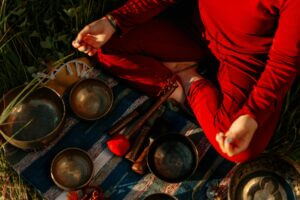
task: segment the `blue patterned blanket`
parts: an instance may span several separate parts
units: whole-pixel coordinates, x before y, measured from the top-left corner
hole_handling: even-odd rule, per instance
[[[105,196],[109,197],[113,200],[120,200],[125,199],[129,200],[144,199],[147,195],[158,192],[168,193],[174,195],[180,200],[185,200],[192,199],[192,192],[197,184],[202,186],[196,192],[196,199],[204,200],[211,199],[215,199],[216,194],[226,194],[228,179],[228,174],[234,165],[218,156],[216,152],[212,149],[199,127],[183,116],[169,109],[166,110],[162,117],[172,123],[172,126],[175,131],[188,135],[198,133],[199,137],[200,160],[199,167],[194,175],[188,180],[174,184],[170,184],[160,180],[150,173],[143,176],[134,173],[131,169],[131,163],[123,158],[114,156],[107,148],[105,143],[109,137],[106,131],[118,120],[129,113],[148,99],[140,93],[129,88],[102,72],[95,72],[94,75],[107,82],[109,86],[113,89],[115,99],[113,111],[106,118],[92,122],[81,121],[70,112],[69,113],[64,128],[59,137],[46,148],[35,152],[25,152],[9,145],[6,146],[6,155],[8,160],[16,171],[39,191],[46,199],[66,199],[67,193],[56,187],[50,176],[50,165],[52,160],[57,153],[63,149],[69,147],[78,147],[86,150],[94,161],[95,168],[93,181],[93,185],[99,185],[105,192]]]

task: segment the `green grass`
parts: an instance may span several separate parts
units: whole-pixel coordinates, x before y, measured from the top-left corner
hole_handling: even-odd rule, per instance
[[[21,200],[25,200],[29,199],[36,200],[43,199],[39,193],[32,187],[22,180],[17,174],[14,170],[12,170],[8,163],[6,161],[4,156],[4,152],[0,149],[0,200],[4,200],[8,199],[12,200],[16,199]]]
[[[7,90],[32,79],[32,74],[42,70],[49,64],[58,60],[63,61],[66,56],[71,55],[70,59],[81,56],[78,52],[74,51],[71,45],[71,41],[82,27],[86,24],[100,17],[108,11],[116,7],[126,0],[55,0],[48,1],[33,0],[0,0],[0,92],[1,96]],[[279,124],[275,134],[269,146],[268,151],[273,153],[276,152],[290,157],[300,162],[300,99],[300,84],[298,79],[287,96]],[[2,149],[0,152],[0,199],[40,199],[39,195],[29,186],[10,168],[4,157]]]

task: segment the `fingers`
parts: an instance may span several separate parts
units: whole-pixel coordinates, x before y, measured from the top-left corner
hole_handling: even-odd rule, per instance
[[[76,38],[73,42],[74,43],[72,43],[75,48],[81,47],[80,46],[83,41],[84,36],[90,33],[90,25],[88,25],[84,27],[78,34]]]
[[[94,48],[89,45],[85,44],[80,44],[82,45],[77,48],[78,50],[79,51],[84,53],[90,56],[92,56],[96,54],[97,50],[97,49]]]
[[[96,36],[88,34],[89,35],[87,35],[83,38],[84,42],[90,45],[91,47],[96,48],[100,48],[104,42],[104,40],[105,40],[103,35],[100,35]]]
[[[220,147],[222,152],[225,153],[227,152],[225,152],[224,143],[224,136],[225,138],[224,133],[221,132],[216,135],[216,140],[218,143]]]
[[[240,150],[237,146],[233,144],[233,138],[226,135],[225,137],[224,133],[220,132],[220,133],[216,135],[216,140],[218,143],[222,152],[226,154],[231,157],[241,152],[243,150]]]
[[[97,53],[97,49],[92,49],[89,53],[88,51],[88,55],[91,56],[95,55]]]
[[[233,147],[235,146],[232,145],[233,139],[230,137],[226,137],[224,141],[224,149],[226,154],[227,152],[227,155],[231,157],[232,156],[237,154],[236,150],[238,149]]]

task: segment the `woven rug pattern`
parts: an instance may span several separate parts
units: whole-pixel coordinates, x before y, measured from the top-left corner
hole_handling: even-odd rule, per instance
[[[95,168],[92,185],[99,185],[105,192],[105,196],[109,197],[113,200],[120,200],[125,199],[129,200],[144,199],[147,195],[158,192],[162,192],[174,195],[180,200],[185,200],[192,199],[191,195],[195,186],[203,182],[202,186],[196,193],[196,198],[202,200],[215,199],[217,195],[225,195],[228,182],[228,175],[233,166],[233,164],[220,158],[215,151],[211,148],[202,131],[197,125],[181,115],[169,109],[163,114],[163,118],[172,124],[172,130],[186,135],[195,134],[199,134],[199,142],[198,146],[200,162],[196,173],[189,179],[180,183],[172,184],[167,183],[157,178],[151,173],[142,176],[134,173],[131,169],[131,163],[123,158],[114,156],[107,148],[105,143],[109,138],[107,131],[113,124],[121,118],[129,113],[149,98],[140,93],[129,88],[125,85],[120,83],[102,71],[92,71],[91,77],[97,77],[105,81],[112,88],[115,100],[113,111],[103,119],[92,122],[83,121],[79,119],[68,109],[68,116],[62,132],[47,148],[33,152],[26,152],[8,145],[6,147],[6,156],[11,165],[17,172],[37,189],[47,199],[66,199],[67,193],[58,188],[51,179],[50,174],[50,164],[55,155],[64,148],[73,147],[77,147],[87,151],[93,160]],[[211,168],[215,168],[214,172],[210,173]]]

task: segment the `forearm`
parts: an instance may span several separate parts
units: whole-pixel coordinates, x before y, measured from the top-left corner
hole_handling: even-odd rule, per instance
[[[254,87],[247,101],[241,110],[239,114],[249,114],[255,118],[260,126],[262,125],[268,117],[272,117],[275,109],[279,109],[284,97],[291,86],[295,78],[299,72],[300,62],[300,24],[299,20],[300,14],[297,8],[299,8],[300,4],[300,0],[285,0],[280,7],[280,14],[277,29],[273,39],[273,43],[270,49],[266,66],[257,83]]]
[[[128,0],[123,6],[109,13],[114,19],[116,23],[116,24],[123,34],[135,26],[144,23],[161,12],[167,8],[171,5],[176,3],[176,0]]]
[[[292,61],[296,61],[296,59],[291,59],[290,63],[284,62],[280,63],[274,61],[274,57],[267,65],[265,70],[262,74],[256,85],[253,88],[249,96],[247,101],[239,112],[236,117],[244,114],[248,114],[258,122],[259,126],[262,126],[267,119],[271,117],[276,110],[280,108],[285,96],[287,92],[291,86],[297,74],[297,67],[296,63],[292,63]],[[283,61],[282,58],[279,60]]]

